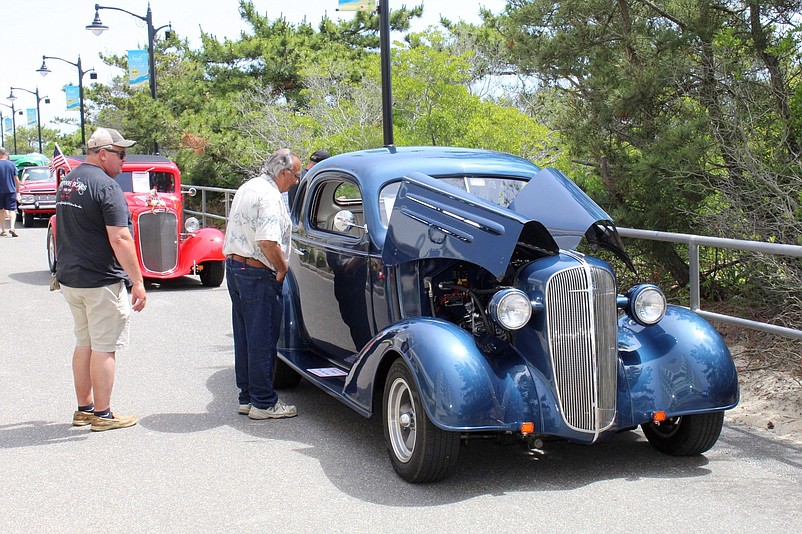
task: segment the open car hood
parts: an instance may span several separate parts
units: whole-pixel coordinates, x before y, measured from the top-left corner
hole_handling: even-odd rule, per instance
[[[420,173],[410,173],[402,183],[393,206],[384,245],[383,260],[386,265],[395,265],[418,259],[437,258],[463,260],[479,265],[501,280],[516,248],[519,244],[529,250],[534,249],[548,255],[557,255],[558,245],[543,225],[524,216],[481,199],[451,185]]]
[[[543,169],[518,194],[512,204],[506,209],[479,198],[447,183],[421,173],[411,173],[404,178],[394,203],[384,244],[383,259],[386,265],[395,265],[418,259],[445,259],[464,260],[481,266],[498,278],[502,278],[517,247],[549,255],[556,255],[560,248],[576,248],[584,236],[592,246],[600,246],[611,250],[632,269],[632,265],[625,252],[620,238],[608,215],[571,181],[555,169]]]
[[[562,249],[576,249],[584,236],[593,248],[604,248],[612,252],[634,272],[635,270],[611,217],[572,181],[557,169],[547,168],[540,171],[518,194],[510,205],[509,209],[539,221],[545,225]]]

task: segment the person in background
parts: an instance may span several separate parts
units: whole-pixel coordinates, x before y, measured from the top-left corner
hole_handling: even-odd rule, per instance
[[[301,178],[316,164],[330,157],[330,153],[324,149],[320,149],[313,152],[305,168],[301,172]],[[288,209],[292,207],[297,190],[298,185],[294,184],[287,193]]]
[[[56,194],[57,244],[58,256],[56,278],[74,319],[75,344],[72,367],[78,408],[73,415],[73,426],[91,425],[92,432],[130,427],[137,423],[137,417],[117,415],[111,411],[111,396],[116,372],[116,351],[128,347],[130,309],[139,312],[144,308],[147,296],[134,245],[129,209],[121,188],[113,178],[121,173],[126,154],[125,149],[135,144],[113,129],[99,128],[87,142],[88,152],[84,163],[73,170],[62,179]],[[131,303],[128,298],[127,286],[131,286]]]
[[[290,149],[282,148],[272,154],[266,164],[264,173],[245,182],[235,194],[229,214],[223,251],[226,256],[226,281],[232,305],[232,319],[236,384],[240,391],[238,412],[256,420],[294,417],[298,414],[296,407],[282,402],[273,388],[273,372],[283,310],[283,281],[289,269],[288,263],[290,250],[291,222],[282,194],[299,181],[302,162]]]
[[[13,237],[18,237],[15,227],[17,204],[20,183],[17,174],[16,166],[9,158],[8,152],[4,147],[0,147],[0,236],[6,236],[9,234]],[[9,230],[7,233],[5,222],[7,216],[9,220]]]

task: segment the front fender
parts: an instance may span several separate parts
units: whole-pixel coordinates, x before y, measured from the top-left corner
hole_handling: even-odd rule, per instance
[[[182,241],[180,245],[178,270],[182,272],[189,272],[194,265],[202,263],[206,261],[224,261],[225,257],[223,253],[224,234],[220,230],[213,228],[202,228]]]
[[[423,406],[430,420],[441,429],[449,431],[480,430],[517,430],[521,422],[539,420],[536,391],[527,366],[511,347],[488,358],[484,356],[469,333],[449,322],[432,318],[416,318],[397,323],[381,332],[364,348],[346,380],[344,394],[350,401],[368,413],[373,413],[374,390],[383,387],[382,363],[398,355],[406,361],[413,373]]]
[[[635,424],[651,421],[654,411],[665,411],[668,416],[674,416],[725,410],[736,406],[739,399],[737,371],[727,346],[713,326],[696,313],[678,306],[669,306],[665,318],[655,325],[644,327],[625,317],[619,318],[619,356],[624,364],[626,377],[631,395],[633,420]]]

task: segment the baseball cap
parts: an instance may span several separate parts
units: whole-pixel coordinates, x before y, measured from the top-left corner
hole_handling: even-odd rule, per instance
[[[327,150],[321,149],[312,153],[309,159],[313,162],[317,163],[322,161],[330,157],[330,153]]]
[[[117,130],[108,128],[98,128],[91,136],[87,143],[87,147],[90,149],[105,147],[113,145],[125,148],[129,147],[135,144],[137,141],[125,140]]]

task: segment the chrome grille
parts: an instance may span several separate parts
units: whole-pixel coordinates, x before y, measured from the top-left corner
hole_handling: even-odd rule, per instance
[[[617,317],[615,284],[612,274],[603,269],[586,265],[560,271],[550,279],[547,288],[549,342],[556,387],[562,414],[566,423],[575,430],[597,433],[609,427],[614,421],[616,408],[617,370]]]
[[[138,219],[138,244],[143,266],[151,272],[162,273],[172,271],[177,267],[178,245],[177,218],[175,212],[161,212],[157,211],[142,213]]]

